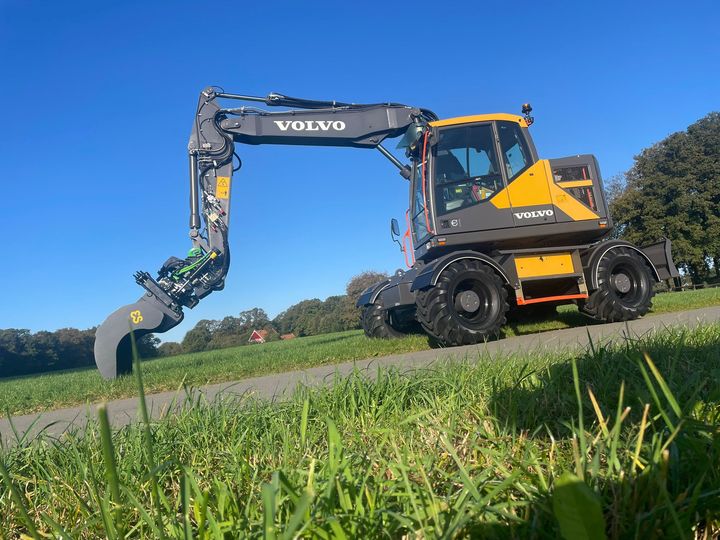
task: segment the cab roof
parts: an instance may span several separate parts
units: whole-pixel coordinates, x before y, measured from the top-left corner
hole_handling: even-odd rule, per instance
[[[490,114],[474,115],[457,117],[429,122],[430,127],[441,127],[471,123],[493,121],[507,121],[516,122],[522,127],[528,128],[527,122],[524,117],[506,113],[492,113]]]

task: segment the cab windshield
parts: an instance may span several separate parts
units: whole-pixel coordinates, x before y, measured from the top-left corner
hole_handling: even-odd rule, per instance
[[[502,176],[498,163],[492,126],[486,123],[485,125],[464,126],[444,129],[439,132],[439,139],[435,149],[434,169],[435,179],[435,196],[438,216],[487,201],[494,194],[504,187]]]

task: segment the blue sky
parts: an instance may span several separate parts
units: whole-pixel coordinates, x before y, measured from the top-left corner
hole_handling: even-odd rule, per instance
[[[199,90],[214,83],[231,92],[262,95],[275,91],[301,97],[360,102],[394,101],[433,109],[442,117],[491,112],[519,112],[521,102],[531,101],[536,119],[532,132],[541,157],[595,153],[606,178],[629,168],[636,152],[720,107],[720,45],[717,28],[719,2],[368,2],[343,4],[339,2],[49,2],[0,0],[0,96],[2,105],[0,226],[3,232],[3,292],[0,302],[0,328],[55,329],[68,326],[84,328],[100,324],[109,313],[141,296],[131,274],[140,268],[154,273],[168,256],[187,252],[187,176],[186,145]],[[185,323],[162,338],[178,339],[201,318],[218,318],[259,305],[273,315],[301,299],[341,294],[349,277],[366,269],[392,271],[404,263],[387,230],[390,217],[402,218],[407,204],[407,185],[383,157],[371,150],[266,146],[237,148],[245,166],[234,179],[231,230],[232,264],[225,291],[212,294],[186,315]]]

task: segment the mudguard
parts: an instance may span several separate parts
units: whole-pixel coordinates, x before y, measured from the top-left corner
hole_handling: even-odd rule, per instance
[[[465,259],[470,259],[479,260],[493,268],[502,278],[507,283],[511,283],[505,271],[498,262],[489,256],[475,251],[467,250],[452,253],[426,264],[414,279],[410,290],[415,291],[427,288],[436,284],[439,277],[443,270],[449,265],[458,260]]]
[[[590,290],[598,289],[597,274],[600,261],[605,254],[619,247],[624,247],[633,250],[642,256],[651,267],[653,271],[653,277],[658,281],[678,277],[679,273],[672,259],[671,252],[671,241],[665,238],[654,244],[641,248],[623,240],[612,240],[599,243],[583,256],[583,264],[585,268],[586,277]]]
[[[399,270],[390,278],[384,281],[377,283],[365,290],[356,303],[356,307],[361,307],[375,303],[379,303],[385,309],[411,305],[414,305],[415,301],[414,294],[410,292],[411,284],[418,272],[418,268],[412,268],[407,271]]]
[[[655,269],[659,279],[664,280],[679,277],[679,273],[672,258],[671,249],[671,241],[665,238],[656,243],[641,248],[642,252],[649,258]]]
[[[362,307],[373,303],[373,299],[377,296],[375,293],[380,291],[385,286],[389,284],[391,280],[389,279],[377,283],[365,289],[358,299],[356,303],[356,307]]]
[[[119,375],[131,373],[132,369],[132,357],[131,332],[134,336],[136,341],[145,335],[156,332],[164,332],[176,326],[182,322],[184,316],[181,310],[176,311],[169,308],[156,298],[148,293],[142,297],[136,302],[120,308],[111,314],[96,331],[94,350],[95,362],[102,376],[107,379],[114,379]]]

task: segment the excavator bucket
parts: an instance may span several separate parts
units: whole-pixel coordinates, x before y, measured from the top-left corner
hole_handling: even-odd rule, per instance
[[[147,294],[134,303],[120,308],[110,315],[96,331],[94,350],[95,362],[102,376],[106,379],[113,379],[120,375],[130,373],[132,369],[132,352],[131,333],[138,340],[145,335],[156,332],[164,332],[178,325],[183,319],[183,314],[181,310],[176,311],[169,308],[154,296]]]

